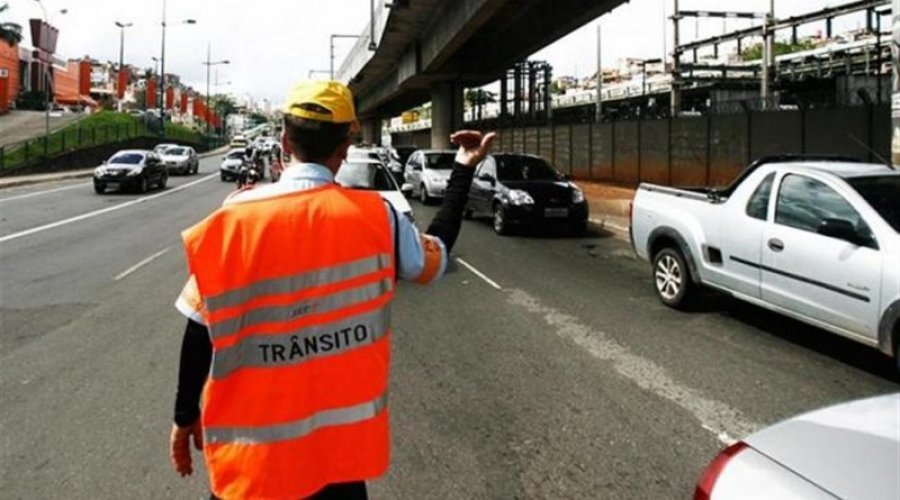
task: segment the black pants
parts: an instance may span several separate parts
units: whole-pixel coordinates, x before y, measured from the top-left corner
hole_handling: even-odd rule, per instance
[[[358,482],[333,484],[326,487],[310,497],[307,500],[368,500],[366,485],[363,480]],[[220,500],[215,495],[211,495],[209,500]]]

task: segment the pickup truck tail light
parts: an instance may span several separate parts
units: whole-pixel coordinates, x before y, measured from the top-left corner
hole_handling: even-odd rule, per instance
[[[710,463],[701,476],[695,489],[694,500],[710,500],[716,482],[727,465],[730,461],[748,446],[742,442],[737,442],[724,450]]]

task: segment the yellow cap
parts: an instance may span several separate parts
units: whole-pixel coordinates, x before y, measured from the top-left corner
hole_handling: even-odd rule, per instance
[[[309,120],[340,124],[347,123],[351,125],[351,131],[355,132],[359,130],[359,124],[356,116],[352,93],[345,85],[336,81],[320,81],[308,80],[296,84],[289,94],[283,110],[285,114]]]

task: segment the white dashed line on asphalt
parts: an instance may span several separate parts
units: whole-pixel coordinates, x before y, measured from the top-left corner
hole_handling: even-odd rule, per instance
[[[52,223],[40,226],[6,236],[0,237],[0,243],[2,243],[41,232],[70,224],[139,204],[165,196],[170,195],[219,176],[219,174],[215,173],[184,185],[149,196],[141,198],[110,207],[83,214]]]
[[[28,193],[4,198],[0,198],[0,203],[11,201],[20,200],[67,190],[86,187],[91,185],[91,181],[86,183],[80,183],[73,185],[42,191]]]
[[[713,434],[721,442],[728,445],[735,443],[734,436],[747,436],[762,427],[751,420],[739,410],[723,402],[709,397],[698,390],[687,386],[674,379],[664,368],[651,360],[636,354],[604,332],[581,323],[578,318],[541,303],[539,299],[521,290],[508,290],[508,302],[540,317],[559,337],[571,341],[601,361],[609,363],[615,371],[642,389],[674,404],[688,412],[696,418],[703,429]]]
[[[460,258],[456,258],[456,261],[465,267],[474,274],[491,286],[496,289],[501,291],[504,289],[502,287],[483,273],[478,270],[473,266]]]
[[[168,247],[163,250],[154,254],[131,267],[115,277],[113,281],[119,281],[123,279],[168,252],[172,247]]]

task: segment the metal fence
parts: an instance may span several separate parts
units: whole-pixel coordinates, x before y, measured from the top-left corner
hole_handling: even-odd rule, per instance
[[[166,131],[165,137],[160,137],[159,133],[149,128],[143,123],[136,121],[132,123],[88,126],[75,125],[53,132],[48,136],[39,137],[0,147],[0,174],[23,170],[47,162],[71,152],[143,138],[157,138],[164,140],[191,144],[204,149],[216,147],[222,142],[217,138],[210,138],[208,146],[197,140],[199,136],[176,129]]]
[[[598,122],[557,124],[500,129],[501,136],[494,150],[539,155],[551,162],[557,169],[577,179],[606,181],[629,185],[648,182],[677,186],[721,185],[730,182],[750,161],[765,156],[779,154],[826,154],[848,156],[872,162],[887,162],[890,157],[891,122],[889,104],[834,108],[751,110],[737,113],[671,118],[618,120]],[[426,147],[430,140],[430,130],[393,135],[393,143]]]

